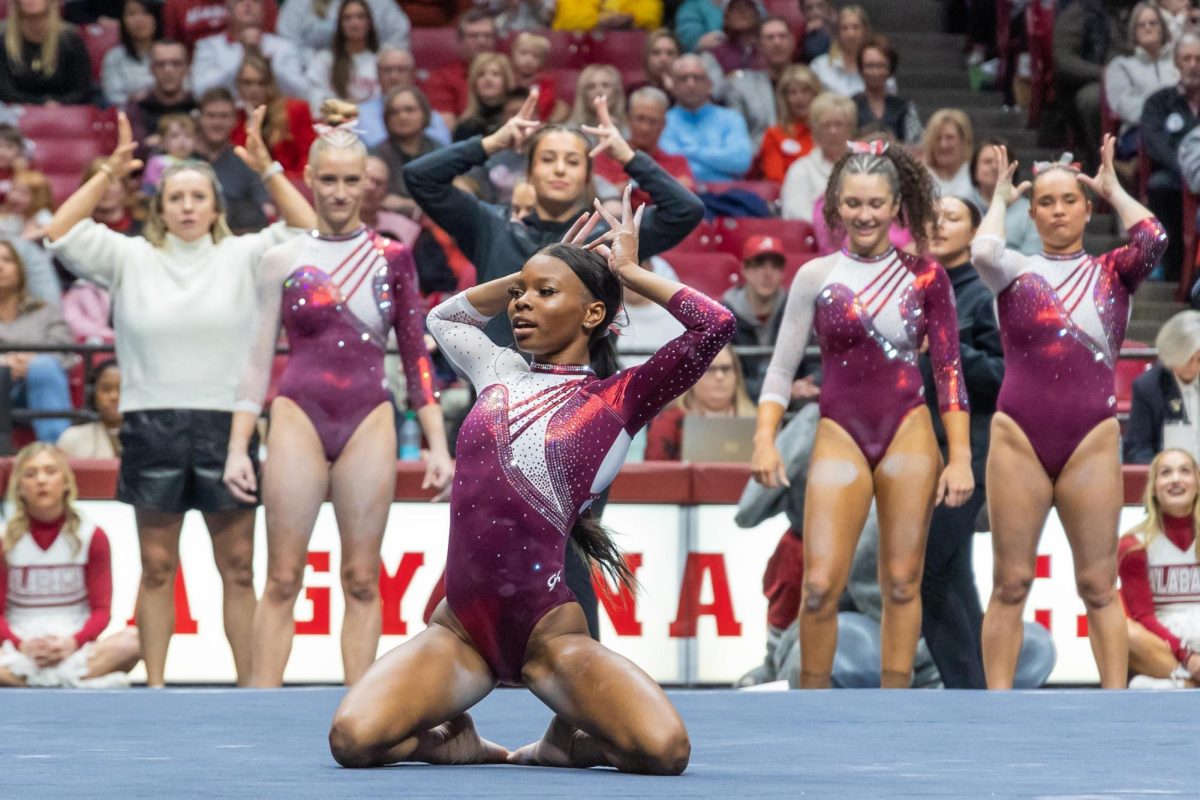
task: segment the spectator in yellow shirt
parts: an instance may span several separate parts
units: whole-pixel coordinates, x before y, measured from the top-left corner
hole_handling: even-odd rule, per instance
[[[552,28],[559,30],[588,31],[595,28],[616,29],[641,28],[647,30],[653,30],[661,26],[663,14],[663,0],[558,0]]]

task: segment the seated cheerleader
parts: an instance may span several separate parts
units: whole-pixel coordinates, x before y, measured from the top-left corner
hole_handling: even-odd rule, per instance
[[[127,674],[141,659],[136,628],[129,628],[103,639],[98,638],[110,622],[112,584],[109,543],[104,531],[87,520],[74,504],[78,495],[75,478],[64,455],[50,444],[36,443],[27,446],[16,455],[7,491],[10,516],[4,529],[0,561],[0,686],[109,688],[128,684]]]
[[[1121,538],[1119,548],[1120,593],[1126,611],[1129,646],[1130,688],[1171,688],[1196,687],[1200,673],[1200,555],[1196,533],[1200,513],[1197,493],[1200,468],[1189,452],[1170,448],[1156,455],[1150,466],[1144,496],[1146,518]]]
[[[446,596],[426,629],[376,662],[345,696],[329,731],[333,757],[344,766],[364,767],[411,761],[445,764],[487,762],[569,767],[610,766],[629,773],[680,774],[687,766],[691,748],[683,722],[661,688],[640,668],[591,639],[581,608],[561,577],[569,542],[612,577],[631,584],[632,576],[610,535],[587,510],[616,475],[633,435],[667,404],[698,380],[735,331],[733,314],[702,294],[643,269],[638,262],[638,216],[631,213],[629,189],[625,190],[622,221],[603,211],[578,221],[562,243],[540,249],[519,272],[476,286],[436,307],[429,315],[429,327],[443,352],[474,385],[480,396],[461,427],[457,448],[459,466],[451,497],[451,526],[445,582]],[[500,684],[525,685],[556,713],[543,739],[513,752],[480,738],[467,711]],[[609,329],[621,305],[622,286],[666,307],[687,329],[641,365],[616,372],[615,347]],[[484,331],[490,319],[507,310],[517,347],[534,358],[531,364],[511,349],[494,345]],[[602,216],[612,228],[592,251],[581,246]]]

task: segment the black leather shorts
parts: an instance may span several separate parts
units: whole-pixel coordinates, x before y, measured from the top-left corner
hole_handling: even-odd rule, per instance
[[[157,409],[124,413],[120,436],[123,449],[117,491],[118,500],[139,508],[170,513],[182,513],[190,509],[206,512],[217,512],[252,507],[235,500],[222,481],[232,418],[231,412],[182,409]],[[258,438],[255,434],[248,449],[257,471]]]

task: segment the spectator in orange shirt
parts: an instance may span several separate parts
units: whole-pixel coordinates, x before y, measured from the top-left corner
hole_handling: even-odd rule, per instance
[[[496,51],[496,27],[492,16],[485,11],[474,9],[461,16],[457,27],[460,55],[460,60],[433,71],[425,83],[424,88],[433,108],[443,117],[448,128],[452,130],[466,109],[469,97],[468,84],[468,69],[475,57],[481,54]]]
[[[776,101],[779,112],[779,121],[765,132],[760,153],[760,171],[764,179],[781,183],[792,163],[811,152],[813,148],[812,132],[807,123],[810,104],[822,90],[820,80],[810,68],[804,65],[791,65],[783,71],[776,88]]]

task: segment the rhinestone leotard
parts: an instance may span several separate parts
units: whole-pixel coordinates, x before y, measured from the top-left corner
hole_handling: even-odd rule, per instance
[[[1130,314],[1132,294],[1153,268],[1167,246],[1166,234],[1158,221],[1150,217],[1130,227],[1128,244],[1097,257],[1082,252],[1064,256],[1039,255],[1025,256],[1005,248],[1003,238],[979,235],[972,244],[972,259],[985,283],[997,298],[997,314],[1005,357],[1005,373],[996,408],[1013,419],[1023,430],[1049,478],[1056,479],[1084,437],[1099,424],[1115,416],[1114,369]]]
[[[278,385],[278,394],[294,401],[313,422],[328,461],[334,462],[366,415],[389,399],[384,363],[389,328],[395,331],[403,365],[410,405],[416,409],[434,401],[431,364],[425,342],[415,266],[408,248],[365,228],[345,236],[300,236],[265,253],[258,283],[258,316],[250,359],[238,390],[235,409],[258,413],[267,391],[280,321],[287,332],[290,354]]]
[[[844,250],[809,262],[799,271],[791,286],[777,345],[764,382],[760,402],[773,401],[787,408],[792,380],[803,357],[811,329],[815,329],[821,353],[824,378],[820,400],[821,415],[837,423],[854,439],[872,469],[882,460],[905,415],[924,404],[924,387],[916,356],[927,338],[942,413],[969,408],[962,372],[952,284],[941,265],[894,249],[872,259],[857,257]]]
[[[578,517],[612,481],[623,462],[632,436],[666,405],[698,380],[735,330],[734,316],[701,293],[684,287],[673,296],[667,310],[687,328],[644,363],[599,380],[588,367],[527,363],[516,351],[494,345],[483,331],[490,318],[480,315],[461,293],[432,310],[427,326],[450,361],[473,384],[480,395],[460,429],[457,445],[457,470],[451,497],[451,522],[445,585],[448,604],[500,682],[520,686],[527,640],[537,622],[550,610],[574,599],[562,576],[567,538]]]

